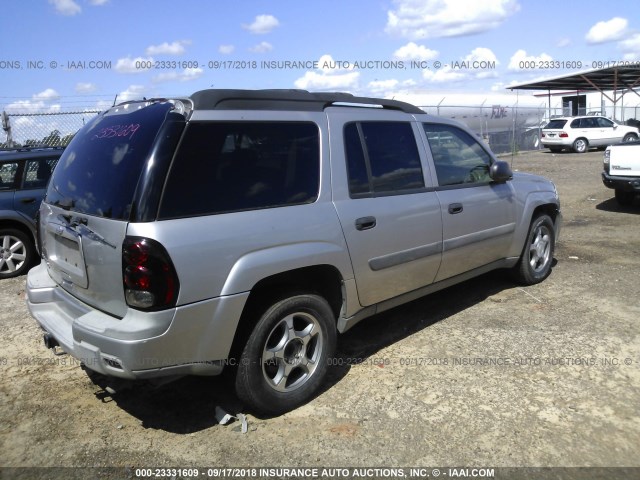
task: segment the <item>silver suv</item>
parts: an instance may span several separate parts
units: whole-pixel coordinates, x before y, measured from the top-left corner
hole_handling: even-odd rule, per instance
[[[41,264],[28,273],[28,308],[44,330],[45,345],[80,359],[88,368],[106,375],[134,379],[191,374],[214,375],[233,368],[236,393],[251,410],[273,415],[295,408],[317,394],[334,354],[337,336],[368,316],[497,268],[509,268],[522,284],[537,284],[549,275],[561,219],[557,190],[550,181],[534,175],[515,173],[461,124],[429,115],[409,104],[346,94],[280,90],[203,90],[183,99],[130,102],[111,108],[87,124],[67,147],[54,173],[40,212]]]

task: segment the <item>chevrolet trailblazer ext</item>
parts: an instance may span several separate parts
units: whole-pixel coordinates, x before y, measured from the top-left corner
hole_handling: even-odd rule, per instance
[[[552,182],[538,176],[511,172],[508,164],[498,160],[467,128],[455,122],[428,115],[408,103],[336,93],[278,90],[202,90],[185,99],[156,99],[123,103],[102,113],[84,127],[66,149],[52,177],[39,217],[40,265],[28,272],[28,308],[43,329],[46,346],[67,352],[102,374],[132,379],[191,374],[213,376],[232,365],[237,395],[252,410],[274,415],[295,408],[316,395],[335,351],[337,333],[376,313],[497,268],[509,268],[520,283],[533,285],[549,276],[561,218],[558,194]]]

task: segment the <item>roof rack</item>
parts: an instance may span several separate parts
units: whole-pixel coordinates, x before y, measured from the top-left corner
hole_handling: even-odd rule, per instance
[[[190,97],[193,102],[195,110],[283,110],[306,111],[323,111],[326,107],[348,104],[348,106],[376,106],[386,109],[401,111],[406,113],[421,114],[425,112],[417,107],[408,103],[393,100],[354,96],[348,93],[340,92],[311,92],[304,90],[271,89],[259,90],[224,89],[208,89],[196,92]]]

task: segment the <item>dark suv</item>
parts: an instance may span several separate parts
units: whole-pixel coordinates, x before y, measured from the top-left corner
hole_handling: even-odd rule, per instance
[[[35,217],[43,197],[51,173],[63,151],[63,148],[23,148],[25,149],[0,150],[0,279],[12,277],[26,273],[36,256],[35,239]]]

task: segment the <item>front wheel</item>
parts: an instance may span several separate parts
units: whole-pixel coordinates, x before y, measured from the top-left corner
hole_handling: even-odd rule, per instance
[[[555,243],[555,229],[552,219],[548,215],[544,214],[537,217],[532,221],[524,248],[520,258],[513,270],[515,279],[520,283],[526,285],[532,285],[541,282],[550,274],[554,251]]]
[[[35,249],[33,243],[28,235],[19,230],[11,229],[0,229],[0,279],[14,277],[21,275],[27,272],[35,257]]]
[[[623,139],[623,142],[634,142],[638,140],[638,136],[632,133],[628,133],[630,134],[626,134]]]
[[[249,408],[266,415],[277,415],[291,410],[309,401],[318,392],[327,371],[329,360],[334,353],[336,342],[336,326],[333,311],[325,299],[315,294],[302,294],[287,297],[273,304],[262,316],[251,333],[240,357],[235,383],[236,392]]]

